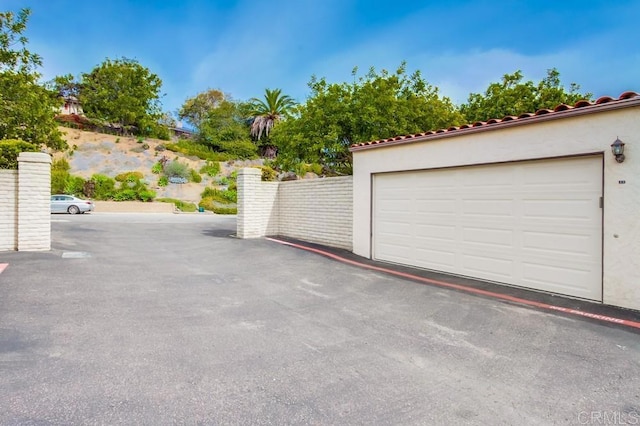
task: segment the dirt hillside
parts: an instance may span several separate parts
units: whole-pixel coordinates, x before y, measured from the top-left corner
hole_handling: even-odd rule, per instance
[[[135,137],[125,137],[60,127],[62,133],[69,146],[67,151],[54,153],[54,159],[67,158],[71,167],[70,173],[88,179],[94,174],[102,174],[112,177],[127,171],[138,171],[142,173],[148,186],[157,192],[157,198],[168,197],[196,203],[200,202],[200,195],[206,186],[217,187],[217,179],[202,174],[202,183],[170,184],[165,187],[158,186],[159,175],[153,174],[150,169],[164,155],[171,161],[177,160],[198,171],[204,165],[206,161],[165,150],[161,151],[156,151],[157,145],[169,143],[161,140],[146,138],[142,143]],[[260,159],[251,161],[233,161],[221,163],[221,173],[217,178],[227,176],[235,169],[260,164]],[[148,144],[148,149],[143,149],[144,143]]]

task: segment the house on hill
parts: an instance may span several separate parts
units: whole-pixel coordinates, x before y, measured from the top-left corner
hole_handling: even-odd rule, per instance
[[[82,108],[79,101],[76,97],[72,95],[64,98],[64,103],[59,112],[62,115],[84,115]]]

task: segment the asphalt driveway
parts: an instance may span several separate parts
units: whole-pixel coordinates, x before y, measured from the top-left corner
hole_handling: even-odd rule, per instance
[[[339,263],[321,256],[264,240],[239,240],[229,236],[235,232],[235,219],[210,215],[118,214],[53,216],[53,251],[45,253],[0,253],[0,263],[10,264],[0,275],[0,424],[575,424],[608,424],[605,419],[640,425],[640,336],[637,332],[434,287]]]

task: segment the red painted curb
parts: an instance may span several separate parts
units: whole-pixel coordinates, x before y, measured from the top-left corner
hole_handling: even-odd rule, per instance
[[[640,329],[640,322],[622,319],[578,310],[520,298],[503,294],[452,283],[422,277],[377,266],[370,265],[344,258],[329,252],[273,238],[265,238],[270,241],[304,250],[322,255],[329,258],[351,265],[421,282],[447,288],[451,288],[469,293],[481,295],[517,303],[542,309],[561,312],[567,314],[594,319],[601,321],[623,325],[634,328]]]

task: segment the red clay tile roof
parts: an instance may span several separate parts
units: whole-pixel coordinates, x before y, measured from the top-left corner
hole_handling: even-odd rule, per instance
[[[354,144],[350,146],[350,151],[356,151],[364,149],[414,142],[445,136],[453,136],[479,130],[488,130],[508,125],[523,124],[544,119],[560,118],[569,115],[573,115],[577,113],[588,113],[600,111],[605,104],[609,107],[623,107],[631,101],[635,104],[640,104],[640,94],[632,91],[628,91],[621,94],[617,99],[606,96],[598,98],[595,102],[583,100],[577,102],[573,105],[560,104],[553,109],[541,109],[533,113],[524,113],[517,116],[507,116],[501,119],[491,119],[485,122],[481,121],[473,123],[420,133]]]

